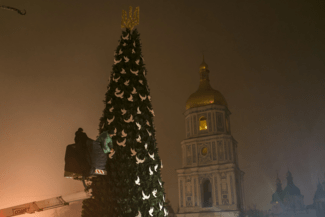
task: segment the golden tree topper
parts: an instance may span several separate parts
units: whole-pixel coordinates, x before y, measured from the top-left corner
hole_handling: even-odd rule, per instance
[[[122,11],[122,21],[121,28],[127,28],[131,30],[137,25],[139,25],[139,7],[136,7],[132,18],[132,8],[130,5],[129,10],[129,18],[127,18],[127,12],[123,10]]]

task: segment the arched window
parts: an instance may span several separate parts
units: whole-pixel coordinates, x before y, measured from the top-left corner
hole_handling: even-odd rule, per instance
[[[202,207],[212,207],[212,186],[209,180],[205,180],[202,184]]]
[[[199,120],[200,121],[200,125],[199,126],[200,130],[207,130],[207,124],[206,119],[203,115]]]

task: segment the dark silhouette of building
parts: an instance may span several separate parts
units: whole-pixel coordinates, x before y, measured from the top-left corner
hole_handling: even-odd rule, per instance
[[[293,183],[293,177],[290,171],[288,170],[286,180],[287,178],[287,186],[282,191],[282,185],[281,181],[277,175],[276,182],[276,190],[273,194],[271,203],[272,205],[272,209],[269,213],[270,216],[285,217],[325,217],[325,182],[323,182],[323,186],[319,181],[314,197],[313,202],[314,203],[309,205],[305,206],[303,201],[304,197],[301,193],[299,188]]]
[[[319,217],[325,217],[325,181],[323,182],[323,186],[318,180],[318,184],[317,189],[314,196],[313,201],[313,207],[316,211],[316,216]]]

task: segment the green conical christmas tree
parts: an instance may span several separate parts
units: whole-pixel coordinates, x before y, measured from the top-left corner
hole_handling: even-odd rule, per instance
[[[132,9],[130,6],[130,17],[128,20],[125,12],[123,13],[122,26],[127,28],[122,33],[119,43],[114,55],[114,63],[106,95],[105,104],[105,108],[99,124],[99,135],[104,131],[109,131],[113,144],[113,150],[109,154],[109,158],[107,164],[107,176],[103,176],[94,178],[91,186],[93,199],[84,200],[82,215],[84,217],[92,216],[93,217],[102,216],[118,217],[125,216],[136,217],[148,217],[152,216],[159,217],[167,216],[168,214],[165,208],[165,200],[163,184],[160,170],[162,167],[162,163],[159,157],[153,120],[154,114],[151,102],[150,92],[146,77],[146,71],[144,61],[141,50],[141,45],[137,29],[132,28],[139,23],[139,9],[137,8],[132,19]]]

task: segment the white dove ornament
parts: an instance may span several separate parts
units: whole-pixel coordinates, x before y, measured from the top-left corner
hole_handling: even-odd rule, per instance
[[[154,208],[152,206],[149,211],[149,215],[152,216],[153,216],[153,214]]]
[[[136,185],[140,185],[140,179],[138,175],[136,182],[135,180]]]

